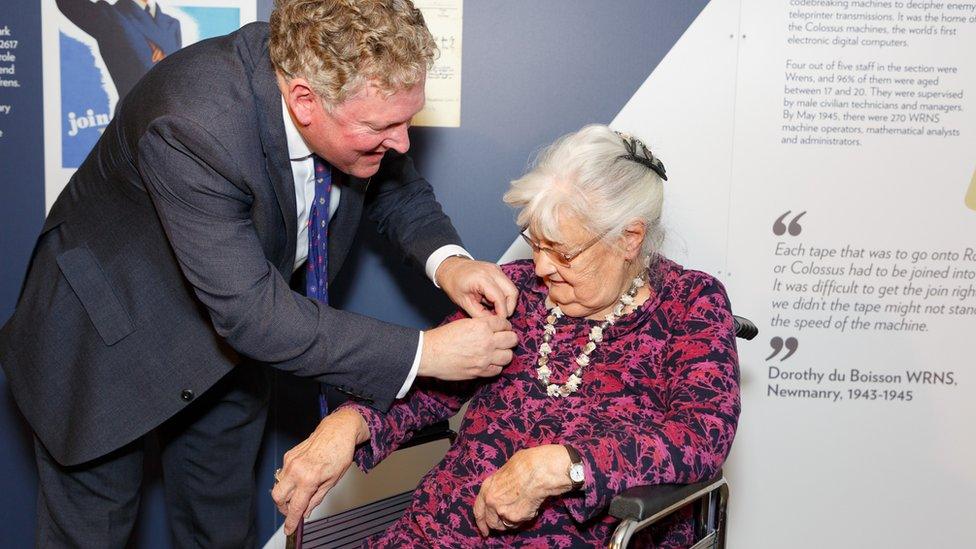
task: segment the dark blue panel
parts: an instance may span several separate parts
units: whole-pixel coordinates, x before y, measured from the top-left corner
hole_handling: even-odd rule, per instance
[[[44,161],[40,19],[40,4],[30,0],[13,0],[14,6],[10,9],[5,6],[0,17],[0,55],[9,54],[14,56],[14,61],[0,61],[0,69],[14,67],[15,74],[0,74],[0,79],[10,82],[15,81],[20,87],[0,86],[0,105],[11,106],[9,114],[0,114],[0,219],[0,249],[3,259],[0,263],[0,321],[5,321],[13,310],[34,240],[43,220],[44,212],[44,192],[43,165]],[[2,47],[5,40],[17,40],[16,49]],[[3,36],[4,29],[9,30],[10,36]]]
[[[17,82],[20,87],[0,86],[0,105],[11,106],[9,114],[0,114],[0,246],[0,323],[4,322],[13,310],[36,234],[43,220],[44,208],[42,109],[41,34],[40,3],[33,0],[6,0],[0,14],[0,59],[0,68],[14,67],[15,74],[0,74],[0,79]],[[3,439],[0,443],[0,467],[4,472],[0,477],[0,547],[28,547],[33,544],[34,506],[36,490],[29,432],[18,411],[8,390],[5,378],[0,372],[0,429]],[[11,43],[3,44],[7,40],[17,40],[16,48]]]
[[[496,0],[464,3],[461,128],[417,128],[412,130],[413,154],[422,173],[434,184],[439,199],[454,221],[468,249],[478,258],[495,261],[516,237],[512,211],[500,201],[509,181],[522,174],[534,151],[563,134],[589,123],[609,123],[707,4],[706,0],[680,2],[638,0],[590,2]],[[365,239],[361,250],[350,257],[345,272],[351,275],[338,285],[336,299],[348,308],[382,318],[418,326],[428,325],[446,311],[446,301],[413,270],[401,267],[383,240],[372,236]]]
[[[461,233],[469,249],[480,258],[495,260],[515,237],[512,213],[499,200],[509,180],[521,174],[534,149],[589,122],[608,122],[628,100],[708,1],[630,0],[613,2],[492,0],[465,2],[462,91],[462,127],[454,129],[417,129],[412,132],[414,156]],[[17,71],[23,87],[13,93],[0,87],[0,105],[16,100],[20,107],[8,117],[0,116],[0,129],[16,128],[17,140],[0,139],[0,321],[10,315],[43,213],[40,23],[39,4],[31,0],[13,0],[14,7],[0,12],[0,28],[7,25],[18,34]],[[444,299],[417,270],[404,266],[393,251],[367,227],[344,271],[343,280],[334,287],[333,300],[343,307],[406,325],[429,326],[450,308]],[[0,377],[0,467],[4,467],[0,548],[29,546],[33,537],[35,479],[30,457],[29,435]],[[315,404],[312,387],[279,378],[276,391],[283,406],[272,409],[269,433],[258,474],[258,533],[262,543],[281,522],[267,495],[275,460],[314,427]],[[140,547],[167,547],[169,543],[155,464],[148,463],[150,476],[135,542]],[[271,0],[257,0],[259,18],[266,19],[272,4]]]

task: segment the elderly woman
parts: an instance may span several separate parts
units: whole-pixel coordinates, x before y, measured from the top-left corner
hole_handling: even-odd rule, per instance
[[[686,269],[660,256],[663,166],[640,141],[593,124],[558,140],[542,153],[531,171],[513,183],[503,199],[520,210],[517,219],[534,254],[533,261],[517,261],[502,267],[521,290],[511,322],[520,339],[511,362],[498,377],[467,382],[421,381],[386,414],[349,402],[328,418],[362,445],[354,453],[351,439],[330,459],[348,465],[352,459],[368,471],[421,428],[454,415],[470,399],[457,439],[442,461],[422,479],[403,518],[366,545],[373,547],[427,547],[518,546],[547,547],[606,546],[615,523],[605,512],[613,496],[635,485],[694,482],[713,476],[723,464],[732,443],[740,409],[737,360],[729,302],[721,283],[705,273]],[[663,547],[690,545],[691,523],[686,515],[652,530],[636,541]],[[286,464],[304,457],[299,446],[286,457]],[[311,501],[318,504],[326,486]]]

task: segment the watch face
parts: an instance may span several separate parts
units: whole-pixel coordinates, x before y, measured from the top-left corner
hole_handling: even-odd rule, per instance
[[[584,469],[582,464],[573,464],[570,468],[569,475],[571,480],[575,483],[582,483],[584,480]]]

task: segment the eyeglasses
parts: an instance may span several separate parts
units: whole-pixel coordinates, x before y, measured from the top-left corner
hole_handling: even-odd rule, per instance
[[[524,228],[521,232],[520,235],[535,253],[544,252],[551,260],[564,267],[571,267],[571,262],[580,255],[595,244],[606,235],[610,231],[606,231],[596,236],[572,252],[562,252],[549,247],[543,246],[527,235],[528,228]]]

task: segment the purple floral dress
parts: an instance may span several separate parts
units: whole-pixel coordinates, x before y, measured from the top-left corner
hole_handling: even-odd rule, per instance
[[[512,363],[496,378],[454,383],[419,379],[409,394],[384,413],[350,402],[366,419],[373,437],[356,451],[356,462],[367,472],[422,427],[453,416],[470,397],[471,402],[459,430],[459,436],[442,461],[423,477],[404,516],[385,532],[367,541],[365,547],[606,547],[617,521],[605,513],[613,496],[631,487],[645,484],[690,483],[710,478],[721,468],[732,444],[740,408],[737,357],[729,301],[721,284],[711,276],[662,259],[655,269],[652,298],[605,330],[604,339],[592,353],[579,390],[566,398],[549,397],[536,376],[537,349],[542,340],[547,290],[527,260],[502,266],[521,291],[511,322],[519,340]],[[583,457],[586,475],[584,489],[544,500],[537,517],[516,530],[480,537],[474,521],[473,504],[483,480],[499,468],[519,449],[554,443],[570,443]],[[590,328],[600,322],[565,316],[557,321],[550,359],[553,383],[563,383],[574,368],[574,358],[586,343]],[[635,536],[635,546],[678,547],[691,545],[690,511]]]

